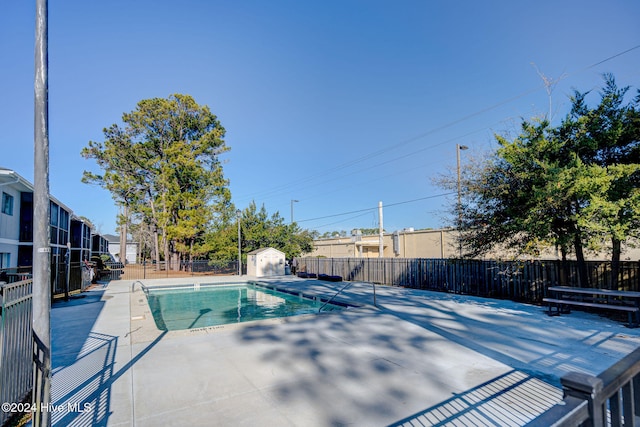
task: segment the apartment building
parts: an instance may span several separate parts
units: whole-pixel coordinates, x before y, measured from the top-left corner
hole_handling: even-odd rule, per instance
[[[81,289],[88,284],[88,270],[82,268],[82,261],[91,259],[92,253],[107,253],[108,247],[107,240],[93,233],[90,225],[74,214],[70,208],[54,197],[50,195],[50,213],[49,217],[52,283],[53,294],[60,293],[68,284],[73,289]],[[0,270],[12,272],[21,269],[29,269],[33,264],[33,197],[34,187],[30,182],[11,169],[0,167],[0,192],[1,196],[0,217]]]

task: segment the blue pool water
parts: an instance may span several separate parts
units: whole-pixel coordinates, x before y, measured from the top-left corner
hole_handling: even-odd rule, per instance
[[[332,303],[324,306],[325,302],[300,295],[282,292],[249,282],[245,284],[221,285],[191,285],[174,288],[147,288],[146,294],[156,325],[161,330],[181,330],[274,318],[278,318],[318,312],[322,306],[322,311],[342,310],[344,306]]]

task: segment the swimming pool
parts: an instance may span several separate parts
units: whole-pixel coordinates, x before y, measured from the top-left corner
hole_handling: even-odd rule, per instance
[[[238,284],[200,284],[171,287],[146,287],[145,292],[157,329],[170,331],[191,329],[274,318],[278,318],[315,313],[321,311],[332,311],[344,309],[348,306],[334,302],[328,303],[324,300],[306,296],[299,292],[284,291],[276,288],[271,288],[253,282]]]

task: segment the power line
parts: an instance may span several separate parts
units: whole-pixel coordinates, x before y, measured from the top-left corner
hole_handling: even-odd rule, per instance
[[[395,203],[387,204],[386,203],[385,208],[397,206],[424,200],[440,197],[441,197],[458,194],[455,192],[447,192],[449,193],[444,193],[437,195],[424,197]]]
[[[433,149],[437,147],[445,145],[453,141],[468,137],[469,136],[487,129],[486,125],[485,127],[471,131],[465,134],[439,142],[399,156],[394,158],[388,159],[372,165],[340,175],[333,176],[333,177],[316,183],[296,188],[298,192],[308,188],[325,184],[334,181],[343,179],[346,177],[358,174],[388,164],[413,156],[419,153]],[[289,189],[277,190],[270,191],[271,195],[282,194],[293,191],[293,186]],[[403,170],[403,172],[408,172],[417,168],[407,169]],[[431,164],[438,162],[436,159]],[[398,172],[393,173],[397,176]],[[424,164],[421,167],[428,165]],[[317,192],[315,195],[318,196]]]
[[[358,213],[373,211],[378,209],[378,206],[375,207],[362,209],[346,212],[319,217],[307,219],[299,220],[295,221],[298,223],[303,222],[307,222],[322,219],[330,218]],[[429,196],[398,202],[385,205],[385,208],[411,203],[419,201],[441,197],[456,194],[456,192],[449,192],[436,195]]]
[[[593,64],[592,65],[585,68],[586,69],[590,69],[609,61],[615,58],[623,55],[636,49],[640,48],[640,44],[626,50],[613,55],[603,60]]]
[[[332,225],[338,224],[358,218],[362,217],[369,214],[371,212],[366,212],[342,220],[330,223],[320,225],[313,227],[316,229],[324,228],[325,227]]]
[[[327,174],[348,168],[354,165],[379,156],[393,150],[431,135],[507,104],[536,92],[545,87],[544,85],[540,85],[512,97],[508,98],[452,121],[396,143],[335,166],[324,169],[320,173],[270,188],[269,190],[251,195],[241,197],[239,200],[259,197],[262,199],[292,191],[294,188],[297,191],[320,184],[308,184],[321,177],[326,177]],[[589,66],[585,67],[574,73],[574,75],[595,67],[640,48],[640,44],[610,56]],[[413,152],[390,160],[386,160],[378,164],[384,164],[405,158],[413,154],[437,147],[446,143],[447,141],[442,142],[425,147]],[[361,172],[376,166],[371,166],[360,170],[351,172],[346,176]],[[462,136],[448,140],[448,142],[468,135],[468,134]]]
[[[348,215],[356,213],[367,212],[379,209],[376,207],[373,208],[368,208],[352,211],[336,214],[328,215],[320,217],[312,218],[310,219],[296,220],[297,223],[304,222],[312,221],[322,219],[331,218],[341,216]]]

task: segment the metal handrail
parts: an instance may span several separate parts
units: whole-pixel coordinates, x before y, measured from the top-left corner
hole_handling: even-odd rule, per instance
[[[148,293],[148,290],[146,286],[139,280],[136,281],[132,283],[131,291],[132,293],[135,292],[135,285],[139,283],[142,290],[145,294]]]
[[[344,290],[356,282],[349,282],[348,284],[343,287],[335,294],[330,298],[319,308],[318,313],[320,313],[323,308],[327,305],[338,295]]]
[[[343,287],[335,294],[330,298],[319,308],[318,313],[320,313],[322,309],[332,301],[334,300],[334,298],[347,288],[357,282],[349,282],[348,284]],[[373,290],[373,294],[374,306],[376,306],[377,308],[375,283],[372,282]]]

